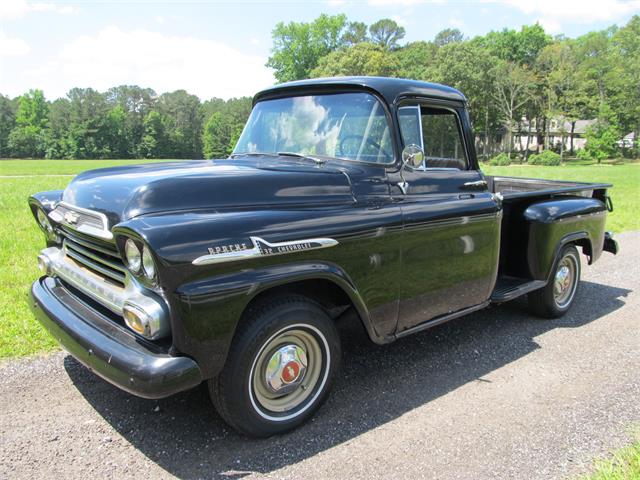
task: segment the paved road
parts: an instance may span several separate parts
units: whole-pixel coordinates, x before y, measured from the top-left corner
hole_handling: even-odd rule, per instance
[[[72,477],[157,478],[267,477],[280,478],[516,478],[564,478],[587,469],[593,458],[629,441],[629,427],[640,424],[640,231],[619,236],[623,253],[616,258],[606,253],[596,266],[585,268],[582,287],[572,312],[563,319],[548,321],[533,318],[520,305],[504,306],[477,313],[385,347],[369,346],[356,330],[349,330],[343,372],[329,401],[312,422],[290,434],[266,440],[249,440],[229,430],[210,407],[203,388],[157,402],[134,398],[97,379],[69,357],[59,354],[33,360],[5,363],[0,369],[0,478],[68,478]]]

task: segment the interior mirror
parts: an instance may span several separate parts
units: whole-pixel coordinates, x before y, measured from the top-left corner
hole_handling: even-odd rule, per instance
[[[402,152],[402,157],[403,165],[410,168],[418,168],[422,166],[424,161],[424,152],[421,147],[415,144],[411,144],[406,146]]]

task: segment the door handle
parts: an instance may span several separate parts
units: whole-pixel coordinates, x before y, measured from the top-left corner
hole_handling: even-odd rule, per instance
[[[460,188],[460,189],[465,190],[480,191],[485,190],[489,187],[488,186],[487,182],[483,180],[478,180],[480,181],[467,182],[463,184]]]

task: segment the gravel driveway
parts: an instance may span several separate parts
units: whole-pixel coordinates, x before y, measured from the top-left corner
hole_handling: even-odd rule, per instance
[[[0,478],[165,478],[169,477],[196,478],[229,477],[318,478],[563,478],[588,470],[593,458],[628,442],[630,428],[640,423],[640,232],[618,235],[622,250],[617,258],[605,253],[596,265],[583,268],[583,281],[574,309],[563,319],[547,321],[531,317],[519,304],[491,308],[384,347],[370,346],[356,328],[347,329],[342,374],[331,397],[312,422],[290,434],[261,441],[244,438],[226,427],[210,406],[204,387],[160,401],[141,400],[115,389],[62,353],[34,359],[4,363],[0,369]]]

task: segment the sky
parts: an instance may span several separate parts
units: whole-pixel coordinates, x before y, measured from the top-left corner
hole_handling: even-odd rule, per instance
[[[66,1],[0,0],[0,93],[14,98],[33,88],[42,89],[48,99],[63,97],[72,87],[90,87],[102,91],[116,85],[133,84],[152,88],[158,93],[184,89],[204,100],[214,97],[227,98],[250,95],[274,83],[273,72],[265,66],[271,47],[271,32],[278,21],[311,21],[322,13],[332,14],[345,13],[349,20],[370,24],[381,18],[393,18],[406,29],[405,41],[430,40],[444,28],[457,28],[470,37],[505,28],[519,28],[524,24],[541,23],[549,33],[575,37],[590,31],[603,29],[613,24],[623,25],[635,14],[640,14],[640,0],[510,0],[488,1],[408,0],[267,0],[118,1],[110,0]]]

